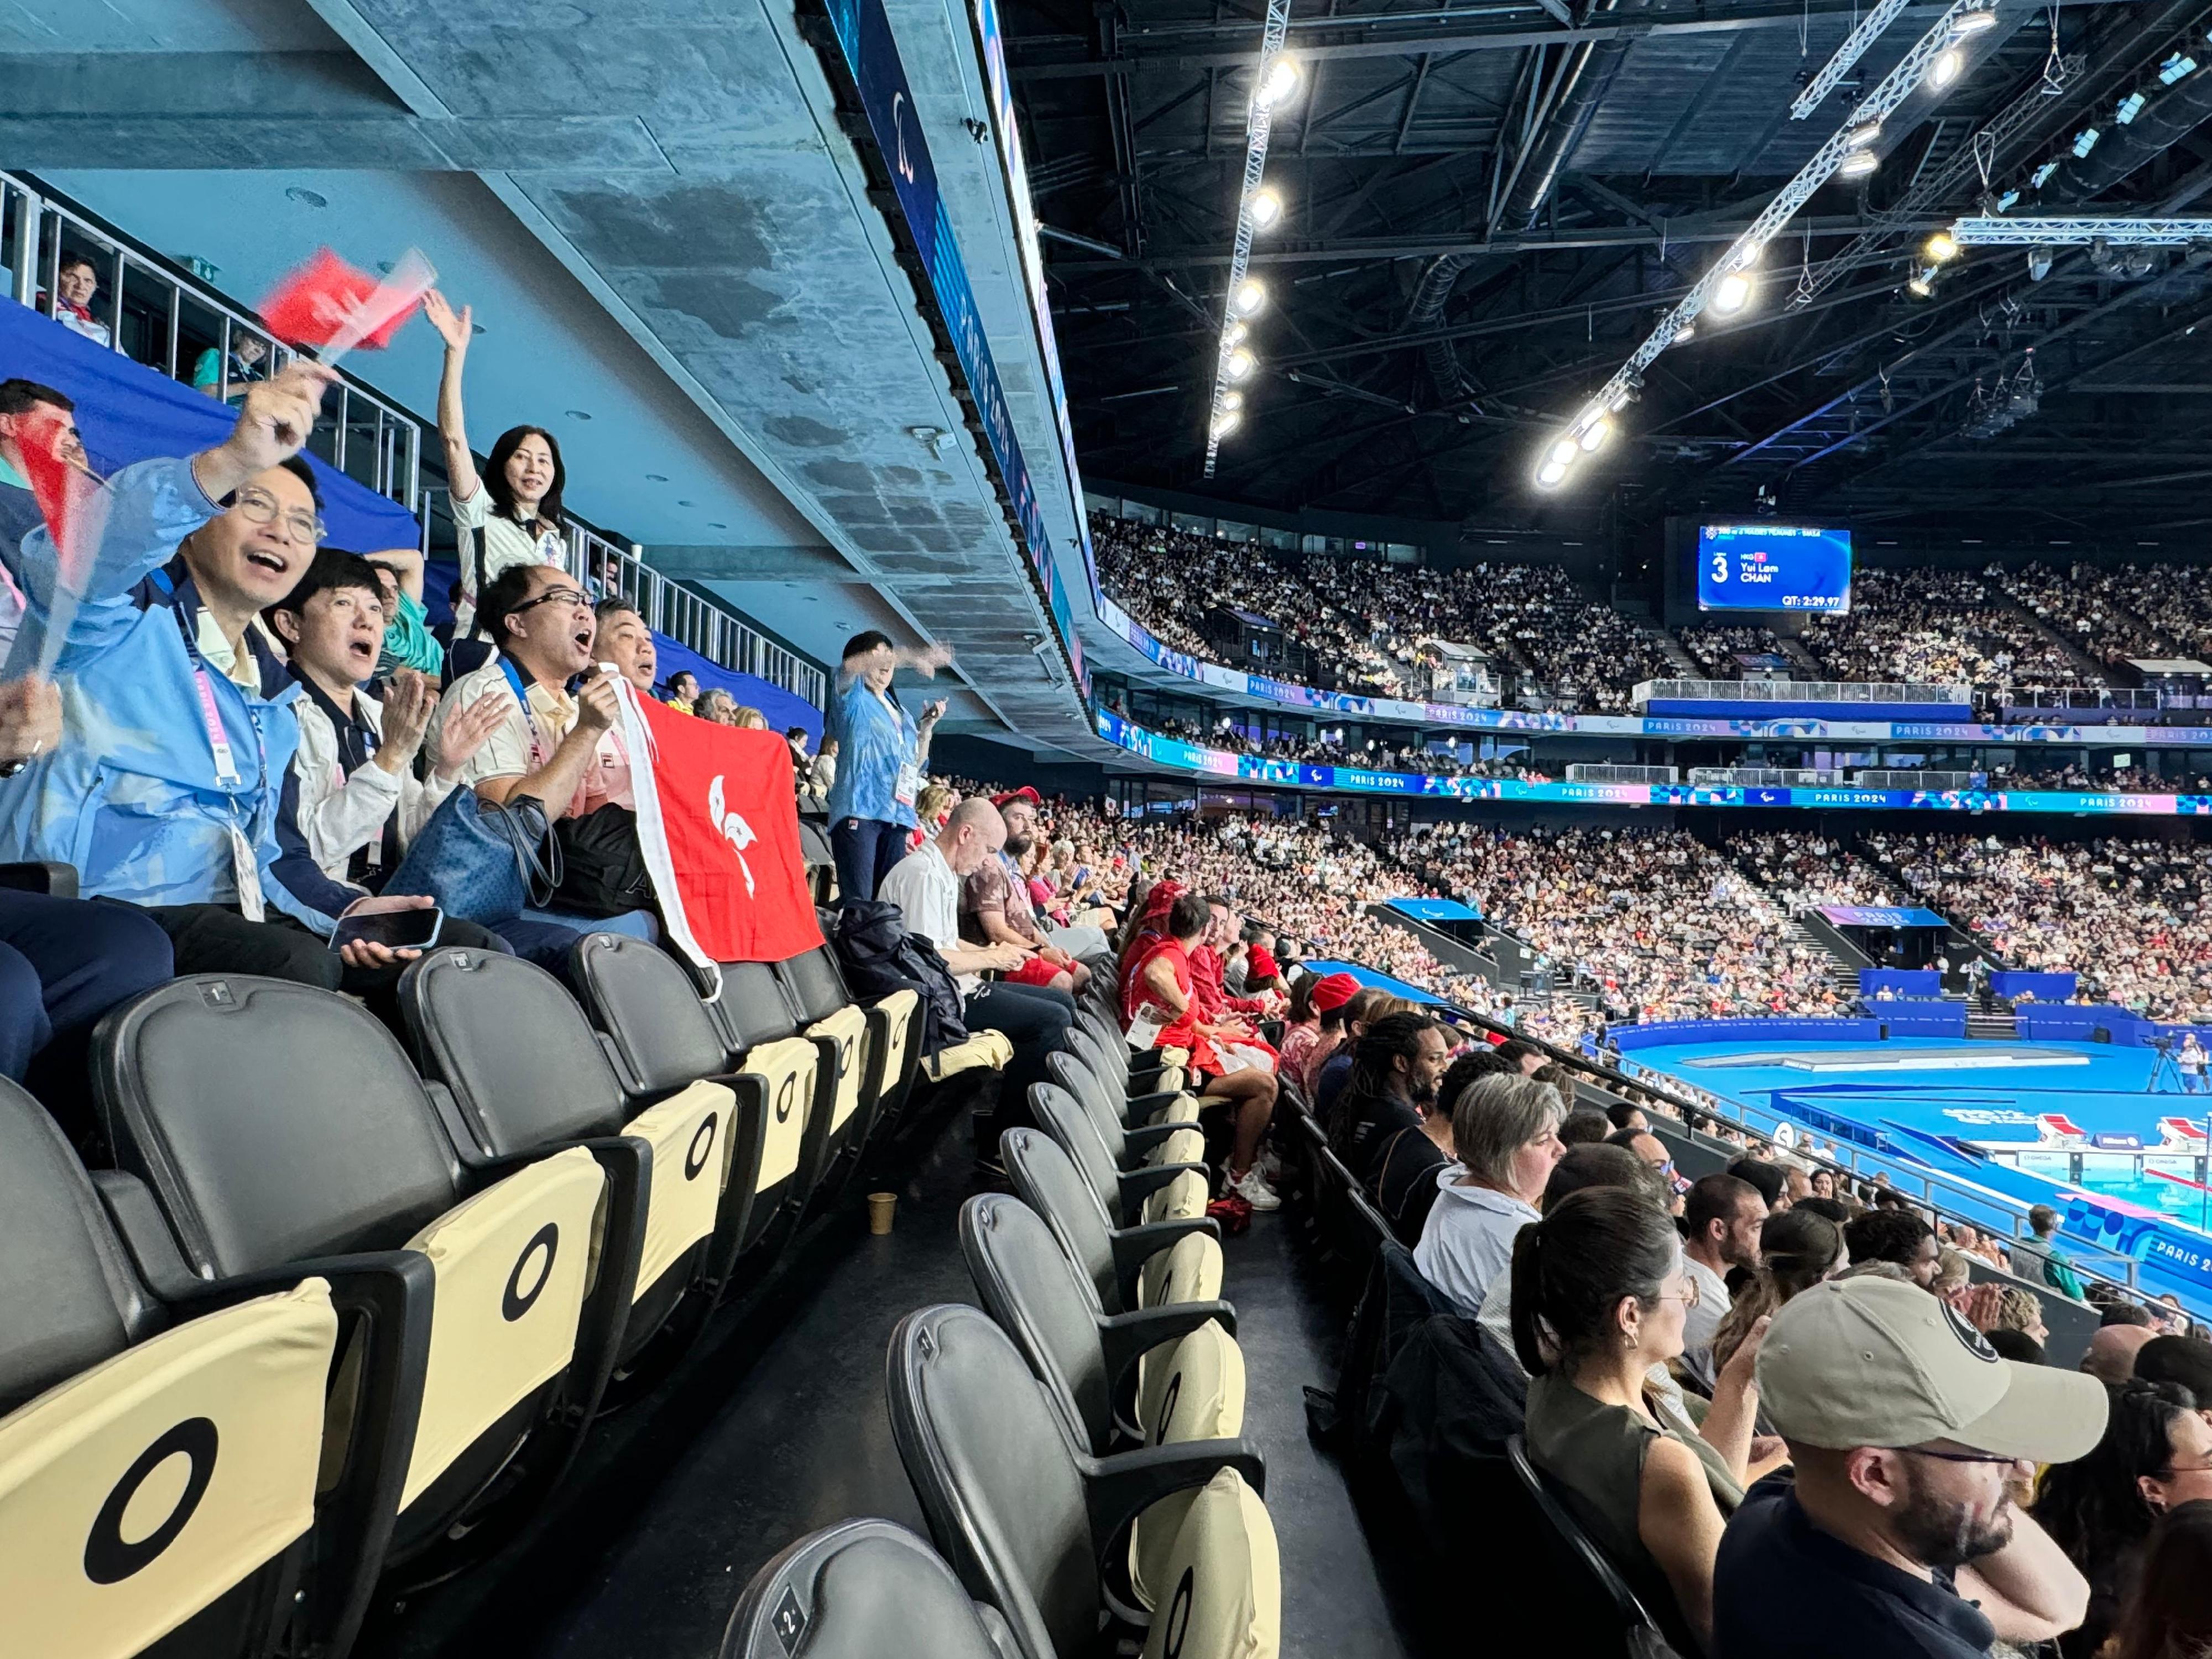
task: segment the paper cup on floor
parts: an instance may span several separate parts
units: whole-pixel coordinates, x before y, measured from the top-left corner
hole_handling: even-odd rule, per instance
[[[872,1235],[884,1236],[892,1232],[894,1212],[898,1196],[890,1191],[868,1194],[869,1230]]]

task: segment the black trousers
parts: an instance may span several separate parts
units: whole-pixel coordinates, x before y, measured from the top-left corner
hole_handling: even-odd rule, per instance
[[[1002,1033],[1013,1046],[1014,1053],[1001,1078],[999,1111],[999,1127],[1030,1127],[1036,1122],[1028,1101],[1030,1085],[1047,1080],[1046,1057],[1065,1048],[1067,1032],[1076,1016],[1073,999],[1066,992],[999,981],[984,983],[964,1000],[963,1022],[970,1030],[992,1030]]]
[[[323,939],[291,916],[272,909],[260,923],[248,921],[234,907],[212,904],[147,908],[145,913],[167,934],[173,951],[176,974],[216,973],[266,976],[361,996],[387,1022],[397,1014],[395,991],[405,963],[379,969],[349,968]],[[508,944],[483,927],[448,918],[441,930],[440,944],[512,955]]]

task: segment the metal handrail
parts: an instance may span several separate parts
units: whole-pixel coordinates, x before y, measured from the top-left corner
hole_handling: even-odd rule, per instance
[[[1972,701],[1972,689],[1966,685],[1916,683],[1813,681],[1754,681],[1679,678],[1642,681],[1632,689],[1632,703],[1640,705],[1656,698],[1752,702],[1850,702],[1876,705],[1893,703],[1966,705]]]

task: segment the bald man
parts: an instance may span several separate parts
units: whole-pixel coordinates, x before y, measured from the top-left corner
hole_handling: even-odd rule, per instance
[[[2144,1345],[2160,1334],[2154,1326],[2115,1325],[2100,1328],[2094,1334],[2078,1369],[2114,1386],[2129,1381],[2134,1374],[2136,1356]]]
[[[1007,836],[1005,818],[989,799],[973,796],[956,805],[939,833],[898,863],[878,886],[878,899],[897,908],[908,933],[928,939],[943,957],[963,1000],[963,1022],[969,1030],[998,1030],[1013,1044],[1014,1054],[1002,1078],[999,1120],[1000,1128],[1030,1124],[1028,1088],[1046,1079],[1045,1057],[1063,1048],[1075,1013],[1073,999],[1064,991],[982,978],[985,972],[1017,973],[1034,953],[1025,946],[1006,943],[973,945],[963,942],[957,927],[962,883],[1000,852]]]

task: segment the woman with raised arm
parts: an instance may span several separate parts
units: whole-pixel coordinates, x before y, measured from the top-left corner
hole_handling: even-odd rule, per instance
[[[888,635],[872,629],[852,636],[845,648],[826,712],[825,731],[841,744],[838,768],[828,796],[830,836],[842,902],[873,900],[879,882],[906,854],[934,728],[946,705],[941,699],[927,704],[918,721],[901,705],[891,683],[896,670],[903,665],[930,678],[952,660],[950,648],[939,646],[918,652],[895,647]]]
[[[557,441],[544,428],[525,425],[509,428],[493,444],[484,473],[477,471],[465,429],[462,383],[465,362],[472,335],[472,308],[465,305],[457,314],[437,289],[424,295],[423,312],[446,343],[436,414],[447,466],[452,509],[459,541],[460,592],[455,607],[453,678],[479,665],[490,655],[488,641],[463,654],[461,642],[475,640],[477,594],[500,571],[520,564],[563,564],[566,538],[562,524],[565,470]]]

